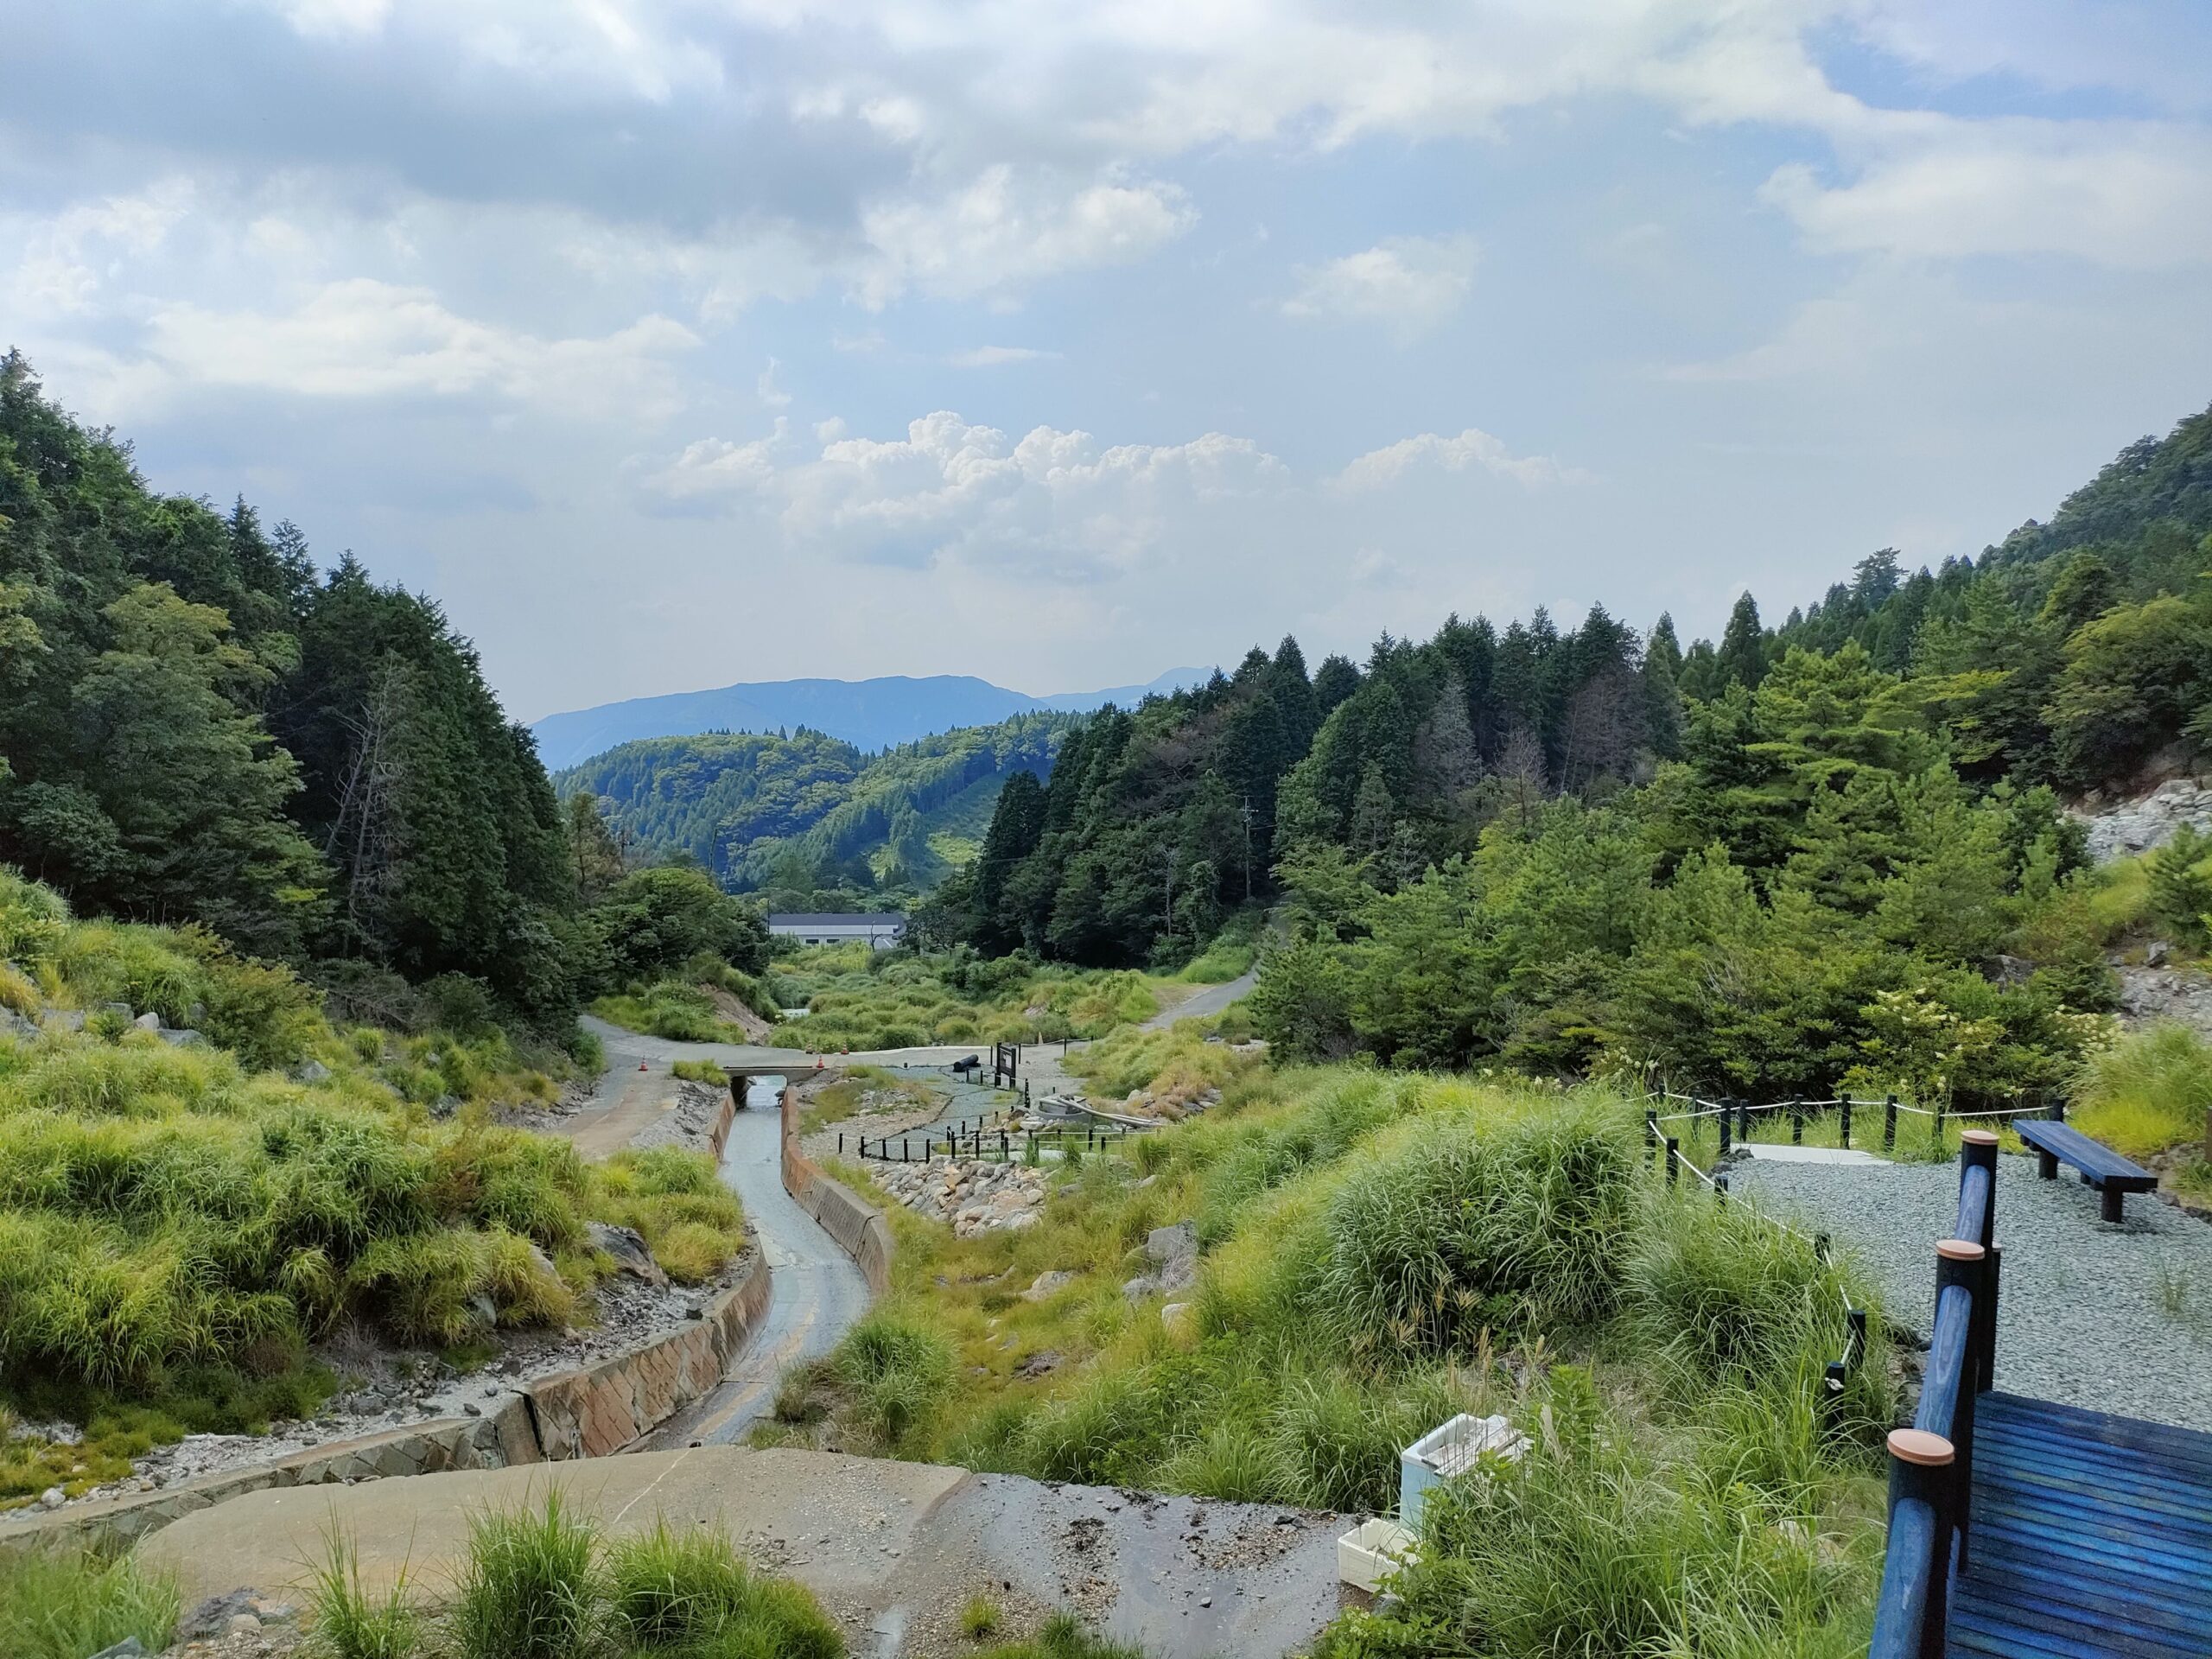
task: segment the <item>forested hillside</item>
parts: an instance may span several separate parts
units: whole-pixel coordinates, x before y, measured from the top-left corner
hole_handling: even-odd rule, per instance
[[[627,877],[597,822],[563,812],[527,732],[508,720],[482,677],[474,653],[429,599],[377,584],[350,553],[320,572],[302,532],[288,523],[267,531],[243,499],[228,511],[147,489],[124,443],[78,424],[47,397],[20,355],[0,359],[0,859],[61,890],[79,912],[205,925],[239,950],[292,963],[378,1016],[409,1002],[406,985],[447,978],[474,984],[476,1003],[546,1030],[565,1028],[580,1001],[657,966],[670,949],[729,948],[743,967],[765,939],[757,922],[699,879],[662,871]]]
[[[2029,524],[1979,558],[1905,575],[1889,550],[1773,631],[1745,594],[1721,639],[1682,648],[1668,618],[1643,636],[1596,607],[1579,626],[1453,620],[1423,645],[1383,638],[1362,669],[1334,658],[1309,678],[1294,640],[1198,690],[1096,718],[1068,739],[1050,782],[1011,781],[976,865],[944,886],[922,918],[931,936],[1101,964],[1172,963],[1196,950],[1237,906],[1286,899],[1296,947],[1272,958],[1260,1002],[1276,1039],[1319,1054],[1364,1049],[1400,1063],[1452,1066],[1492,1056],[1545,1071],[1633,1061],[1711,1086],[1826,1089],[1858,1067],[2000,1092],[2042,1085],[2075,1065],[2111,992],[2076,867],[2080,834],[2058,811],[2061,793],[2127,784],[2159,753],[2212,740],[2212,416],[2128,449],[2044,525]]]
[[[973,854],[1004,779],[1012,775],[1049,774],[1058,744],[1075,717],[1039,712],[925,739],[868,756],[851,745],[805,728],[788,734],[721,733],[628,742],[559,774],[555,782],[562,796],[595,798],[614,834],[647,856],[691,858],[739,890],[764,892],[778,907],[805,907],[822,899],[884,903],[922,892]]]

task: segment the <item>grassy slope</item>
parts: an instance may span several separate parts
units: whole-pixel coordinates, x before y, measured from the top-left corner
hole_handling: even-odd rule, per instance
[[[1036,1475],[1349,1509],[1389,1510],[1400,1445],[1454,1409],[1510,1413],[1542,1449],[1444,1533],[1397,1628],[1336,1637],[1339,1652],[1452,1652],[1478,1624],[1496,1652],[1829,1654],[1862,1643],[1880,1544],[1878,1435],[1893,1408],[1882,1356],[1860,1376],[1840,1436],[1823,1440],[1814,1425],[1820,1367],[1842,1341],[1838,1282],[1796,1243],[1748,1214],[1655,1187],[1639,1163],[1635,1108],[1608,1096],[1335,1068],[1279,1075],[1200,1046],[1188,1027],[1170,1065],[1211,1068],[1229,1086],[1214,1113],[1138,1143],[1136,1165],[1096,1157],[1067,1177],[1038,1228],[963,1241],[893,1206],[899,1247],[893,1293],[830,1362],[791,1380],[771,1433]],[[1206,1249],[1201,1278],[1172,1321],[1159,1298],[1125,1295],[1149,1229],[1190,1219]],[[1039,1301],[1021,1294],[1048,1270],[1075,1276]]]
[[[90,1008],[85,1032],[0,1035],[0,1405],[29,1419],[67,1418],[87,1427],[81,1447],[17,1437],[0,1449],[0,1503],[113,1478],[151,1444],[191,1431],[256,1431],[273,1418],[307,1415],[335,1384],[310,1345],[340,1322],[357,1322],[397,1343],[480,1346],[486,1327],[566,1322],[608,1263],[588,1247],[586,1223],[596,1219],[638,1226],[672,1272],[696,1281],[718,1269],[742,1243],[741,1215],[705,1159],[666,1148],[586,1167],[567,1141],[498,1126],[493,1107],[550,1096],[555,1084],[501,1035],[400,1037],[367,1027],[334,1029],[288,973],[228,957],[204,937],[148,927],[75,922],[51,892],[0,870],[0,959],[16,964],[3,993],[16,1014]],[[113,1003],[198,1026],[225,1044],[175,1048],[105,1009]]]
[[[1163,982],[1136,972],[1039,966],[1015,957],[981,962],[963,956],[917,957],[872,953],[864,945],[814,947],[779,961],[773,972],[779,1001],[791,1007],[806,1006],[810,1015],[779,1029],[777,1040],[816,1052],[1096,1036],[1151,1017],[1161,1007]]]

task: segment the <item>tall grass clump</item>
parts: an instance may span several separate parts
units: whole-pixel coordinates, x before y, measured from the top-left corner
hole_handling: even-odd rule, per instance
[[[173,1579],[141,1567],[133,1557],[109,1558],[86,1550],[21,1548],[0,1553],[0,1652],[11,1659],[79,1659],[133,1637],[153,1654],[167,1648],[180,1611],[180,1594]]]
[[[930,1416],[950,1386],[954,1365],[950,1346],[939,1334],[924,1324],[889,1311],[877,1310],[852,1326],[836,1351],[836,1367],[840,1380],[856,1393],[859,1423],[883,1446],[895,1447]]]
[[[716,1659],[842,1659],[845,1646],[836,1627],[804,1589],[792,1582],[755,1575],[734,1553],[726,1536],[709,1531],[679,1533],[658,1522],[651,1532],[610,1546],[606,1571],[609,1633],[624,1651],[637,1654],[666,1652]]]
[[[2212,1115],[2212,1046],[2188,1027],[2174,1022],[2161,1022],[2132,1034],[2088,1060],[2077,1082],[2074,1120],[2082,1131],[2133,1158],[2152,1156],[2179,1144],[2202,1142],[2208,1132],[2208,1115]]]
[[[636,1229],[669,1277],[687,1286],[705,1282],[722,1269],[744,1245],[744,1217],[739,1198],[723,1183],[711,1157],[671,1146],[623,1152],[589,1170],[594,1217]]]
[[[1610,1312],[1617,1293],[1620,1249],[1630,1221],[1637,1171],[1632,1134],[1611,1103],[1562,1102],[1547,1109],[1450,1114],[1389,1135],[1342,1179],[1323,1220],[1325,1248],[1312,1285],[1313,1310],[1353,1354],[1465,1351],[1481,1332],[1582,1325]]]
[[[595,1528],[573,1514],[556,1491],[536,1510],[487,1511],[471,1519],[469,1554],[461,1571],[449,1630],[460,1659],[570,1659],[596,1644],[603,1622]]]
[[[392,1584],[380,1592],[370,1591],[363,1581],[357,1541],[338,1528],[334,1521],[326,1535],[324,1557],[315,1566],[308,1593],[312,1650],[321,1659],[412,1659],[423,1650],[425,1630],[409,1599],[410,1579],[404,1565]]]

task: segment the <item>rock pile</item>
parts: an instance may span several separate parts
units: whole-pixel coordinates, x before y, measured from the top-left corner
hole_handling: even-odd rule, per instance
[[[1019,1164],[938,1157],[926,1163],[876,1166],[870,1169],[880,1188],[906,1207],[950,1224],[957,1237],[969,1237],[986,1231],[1018,1230],[1036,1224],[1048,1187],[1045,1172]]]
[[[2184,778],[2164,782],[2145,797],[2100,808],[2088,817],[2088,850],[2092,861],[2101,863],[2164,845],[2184,822],[2204,832],[2212,832],[2212,785]]]

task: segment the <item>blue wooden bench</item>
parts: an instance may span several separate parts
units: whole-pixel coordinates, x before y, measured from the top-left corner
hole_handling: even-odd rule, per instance
[[[2100,1190],[2103,1221],[2117,1224],[2122,1221],[2124,1198],[2128,1193],[2156,1190],[2157,1176],[2058,1120],[2016,1119],[2012,1126],[2023,1141],[2035,1147],[2038,1155],[2038,1173],[2043,1179],[2054,1179],[2062,1161],[2078,1171],[2083,1183]]]

